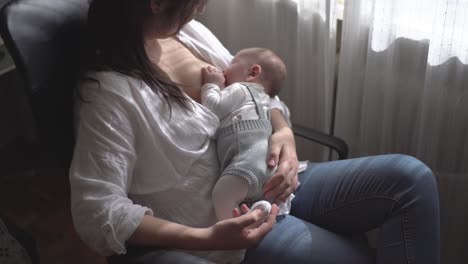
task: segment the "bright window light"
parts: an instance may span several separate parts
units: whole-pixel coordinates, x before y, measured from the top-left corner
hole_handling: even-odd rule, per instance
[[[381,51],[387,48],[396,38],[407,38],[415,40],[425,40],[430,43],[429,56],[429,64],[434,65],[441,64],[451,57],[457,57],[464,63],[468,63],[468,34],[466,34],[468,25],[468,0],[395,0],[391,1],[385,0],[375,0],[374,13],[374,20],[372,36],[372,48],[376,51]]]
[[[343,20],[344,12],[345,0],[337,0],[336,5],[336,13],[337,19],[342,20]]]

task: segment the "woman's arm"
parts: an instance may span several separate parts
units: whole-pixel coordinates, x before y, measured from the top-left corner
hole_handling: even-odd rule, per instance
[[[154,246],[164,248],[173,248],[189,250],[225,250],[244,249],[255,245],[261,238],[267,234],[274,224],[278,208],[274,206],[267,220],[256,228],[250,228],[250,226],[258,221],[261,216],[260,210],[256,210],[241,216],[221,221],[210,227],[206,228],[194,228],[157,218],[150,215],[145,215],[142,221],[130,238],[127,242],[131,244],[138,245]]]
[[[264,184],[263,189],[265,198],[269,200],[274,200],[274,203],[278,204],[285,201],[296,188],[298,183],[297,175],[298,165],[294,136],[293,132],[289,126],[281,113],[278,109],[271,109],[271,121],[273,129],[273,133],[270,139],[270,143],[269,156],[267,160],[268,166],[272,168],[278,166],[276,171],[272,177]]]
[[[130,114],[132,110],[131,104],[120,96],[108,91],[106,83],[100,81],[100,86],[94,82],[89,82],[80,89],[84,101],[80,104],[79,120],[75,148],[70,170],[71,208],[75,229],[83,241],[90,247],[102,255],[121,254],[125,252],[125,241],[131,234],[146,213],[151,213],[150,209],[133,203],[127,196],[128,187],[131,182],[136,159],[135,148],[135,132],[132,125],[136,118]]]

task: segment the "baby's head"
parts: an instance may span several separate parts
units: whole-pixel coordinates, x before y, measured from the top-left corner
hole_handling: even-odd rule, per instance
[[[271,50],[263,48],[247,48],[249,49],[244,49],[238,52],[233,59],[230,66],[224,71],[224,73],[226,80],[226,86],[236,82],[250,82],[257,83],[263,86],[267,94],[272,97],[278,94],[286,77],[286,67],[283,61]]]

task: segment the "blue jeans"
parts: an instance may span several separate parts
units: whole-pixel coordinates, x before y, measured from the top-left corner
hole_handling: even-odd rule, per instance
[[[243,264],[264,263],[310,263],[319,264],[332,263],[363,264],[370,263],[387,264],[439,264],[439,211],[437,187],[434,176],[428,167],[418,160],[407,155],[383,155],[377,156],[320,163],[311,163],[305,172],[299,175],[300,185],[295,194],[290,215],[278,217],[276,225],[255,247],[247,251]],[[136,258],[145,258],[147,261],[135,261],[135,263],[198,263],[196,258],[182,254],[159,250],[152,258],[150,250]],[[375,255],[366,244],[360,239],[365,232],[380,226],[380,236]],[[165,262],[161,255],[172,261]],[[123,263],[133,263],[131,260]]]

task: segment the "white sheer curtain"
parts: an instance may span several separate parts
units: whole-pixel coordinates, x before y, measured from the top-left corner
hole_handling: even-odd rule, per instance
[[[234,54],[242,48],[257,46],[270,48],[280,55],[286,63],[288,70],[287,84],[279,95],[290,107],[293,122],[320,130],[328,133],[331,123],[335,61],[336,22],[334,8],[335,0],[216,0],[209,2],[204,16],[199,20],[211,29],[227,48]],[[308,147],[307,142],[298,141],[298,150],[300,157],[316,160],[322,160],[328,158],[328,150],[324,148]]]
[[[337,103],[335,126],[336,135],[342,137],[349,143],[352,157],[388,153],[404,153],[413,155],[427,163],[434,171],[438,179],[441,204],[442,244],[442,255],[443,263],[466,263],[468,239],[468,197],[466,190],[468,190],[468,65],[468,0],[347,0],[345,10],[339,69]]]

